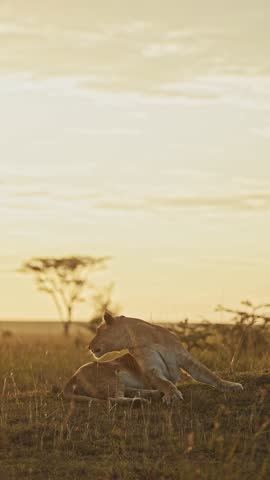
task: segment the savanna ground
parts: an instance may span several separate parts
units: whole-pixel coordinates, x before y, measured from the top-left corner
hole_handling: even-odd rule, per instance
[[[203,333],[197,342],[198,330],[189,330],[190,347],[195,355],[225,378],[242,382],[245,390],[241,393],[221,394],[209,386],[189,381],[180,386],[185,400],[172,407],[168,407],[159,402],[147,406],[111,407],[106,401],[95,404],[74,405],[57,397],[52,391],[54,385],[62,386],[76,368],[89,360],[86,347],[91,334],[85,333],[66,339],[59,333],[39,335],[29,330],[27,334],[3,335],[0,341],[0,393],[0,480],[25,479],[30,480],[97,479],[107,480],[128,479],[178,479],[261,480],[270,478],[270,360],[269,337],[267,331],[251,333],[242,343],[234,362],[232,373],[228,371],[232,356],[239,346],[239,333],[207,326],[203,330],[213,330],[210,340]]]

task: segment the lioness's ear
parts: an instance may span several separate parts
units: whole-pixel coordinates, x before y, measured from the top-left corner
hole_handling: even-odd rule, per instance
[[[114,319],[114,318],[111,314],[110,312],[106,311],[105,310],[104,317],[104,321],[105,321],[107,325],[111,325],[113,323]]]

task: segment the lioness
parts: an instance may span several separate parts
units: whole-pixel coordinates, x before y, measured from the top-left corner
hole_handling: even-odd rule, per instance
[[[163,327],[151,324],[142,320],[134,318],[128,318],[123,316],[113,317],[109,312],[105,312],[104,318],[105,322],[97,329],[97,333],[89,345],[89,349],[96,357],[100,357],[109,352],[127,349],[140,367],[143,374],[148,380],[148,384],[153,388],[157,389],[164,394],[163,401],[169,404],[176,399],[183,399],[182,393],[177,388],[175,384],[179,376],[180,369],[184,370],[197,381],[209,384],[221,391],[234,390],[243,390],[242,384],[226,381],[222,379],[193,357],[182,345],[176,335]]]
[[[102,399],[109,399],[112,404],[126,404],[138,400],[142,402],[151,399],[159,399],[162,395],[160,391],[148,388],[147,379],[134,358],[130,354],[126,354],[112,361],[96,362],[90,362],[80,367],[68,381],[61,393],[67,399],[79,401],[86,401]]]

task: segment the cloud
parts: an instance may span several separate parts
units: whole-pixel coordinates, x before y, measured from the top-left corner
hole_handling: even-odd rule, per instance
[[[183,28],[176,30],[169,30],[167,33],[167,39],[178,39],[185,40],[198,39],[198,38],[202,39],[206,39],[216,37],[224,36],[226,34],[226,30],[220,26],[218,28],[216,27],[205,26],[204,28],[200,27],[201,28]]]
[[[131,201],[111,200],[103,200],[98,202],[93,206],[96,208],[104,210],[127,211],[137,211],[141,210],[145,208],[145,205],[143,201]]]
[[[235,196],[231,195],[225,196],[182,196],[149,198],[145,203],[156,208],[171,208],[208,209],[237,210],[235,211],[244,210],[259,210],[270,209],[270,194],[252,194],[248,195],[243,195]]]
[[[28,26],[20,25],[13,23],[0,23],[0,36],[13,36],[38,37],[44,37],[44,33],[40,30],[35,28],[31,28]]]
[[[187,168],[183,168],[175,167],[173,168],[164,168],[162,172],[162,174],[168,175],[169,176],[173,175],[174,176],[184,177],[188,177],[191,179],[198,178],[196,179],[202,180],[200,179],[214,178],[218,176],[218,173],[214,171],[207,170],[202,170]]]
[[[95,65],[95,59],[104,57],[106,49],[105,36],[131,36],[126,33],[120,33],[122,28],[142,30],[144,26],[136,23],[110,27],[107,31],[97,32],[74,30],[54,32],[49,27],[42,29],[42,34],[55,41],[57,35],[63,40],[64,45],[60,50],[63,56],[56,66],[44,75],[34,76],[41,69],[47,68],[44,62],[40,66],[40,57],[36,57],[36,49],[32,50],[35,41],[26,43],[25,47],[21,47],[26,59],[30,54],[34,56],[29,59],[29,65],[24,68],[16,67],[16,72],[0,75],[0,91],[8,93],[24,91],[50,92],[50,95],[66,95],[91,98],[95,103],[119,106],[126,104],[133,105],[146,104],[165,105],[176,104],[193,107],[218,104],[235,106],[241,108],[256,109],[270,111],[270,74],[258,75],[255,68],[247,74],[247,69],[240,74],[232,74],[235,69],[222,66],[222,60],[215,56],[216,68],[203,68],[199,73],[195,68],[197,64],[201,64],[199,58],[205,58],[200,54],[207,48],[206,44],[200,45],[197,40],[159,41],[155,42],[130,40],[129,46],[121,54],[126,60],[125,64],[119,61],[118,51],[120,38],[116,43],[115,48],[109,47],[111,60],[105,63],[101,60]],[[71,72],[70,54],[68,57],[68,65],[64,67],[67,61],[66,40],[78,54],[78,61],[82,62],[81,68],[74,67]],[[6,29],[17,33],[27,31],[26,27],[11,25],[6,25]],[[253,132],[267,138],[270,130],[266,129]],[[84,48],[83,44],[89,42],[96,46],[94,51]],[[90,54],[94,55],[90,69],[85,63]],[[136,60],[138,68],[127,71],[131,66],[129,58],[132,54],[132,66]],[[40,30],[30,29],[32,35],[38,34]],[[198,55],[198,61],[192,59],[193,55]],[[7,48],[12,53],[13,44]],[[115,29],[119,34],[111,32]],[[188,32],[184,32],[188,39]],[[28,43],[33,44],[31,48]],[[103,45],[98,47],[97,43]]]
[[[137,20],[129,22],[125,24],[120,24],[116,25],[111,28],[111,32],[115,34],[125,35],[129,35],[140,34],[145,33],[145,31],[150,29],[152,25],[150,22],[147,22],[143,20]]]
[[[264,138],[269,139],[270,139],[270,125],[266,125],[266,126],[259,128],[253,129],[253,132],[257,135]]]
[[[237,185],[238,186],[243,187],[249,191],[246,193],[250,193],[251,189],[253,190],[252,194],[253,193],[270,191],[270,178],[265,177],[259,178],[257,178],[253,176],[251,177],[236,176],[232,178],[232,183]]]
[[[208,255],[196,255],[196,262],[201,265],[206,264],[209,266],[211,264],[218,265],[222,265],[221,264],[236,268],[248,268],[260,265],[265,265],[265,257],[258,257],[257,255],[252,257],[249,255],[239,259],[239,254],[228,256],[230,255],[217,255],[209,251]],[[176,256],[173,254],[170,256],[165,256],[153,258],[152,262],[159,264],[164,264],[168,265],[173,264],[185,264],[187,260],[190,264],[190,260],[183,254],[183,256]]]
[[[120,211],[140,211],[173,210],[181,209],[198,210],[218,210],[236,212],[246,211],[257,212],[270,210],[270,194],[266,193],[256,194],[256,193],[238,195],[202,196],[154,196],[132,201],[111,200],[102,201],[95,204],[95,208]]]
[[[0,37],[5,41],[0,42],[1,72],[30,72],[37,77],[98,75],[97,87],[109,91],[117,89],[121,91],[137,91],[141,93],[166,95],[165,91],[159,90],[160,85],[176,84],[182,80],[191,79],[213,74],[217,75],[232,74],[252,75],[256,72],[262,75],[270,75],[268,48],[269,40],[269,7],[260,8],[254,1],[245,2],[245,17],[242,2],[230,5],[220,13],[218,2],[201,6],[196,2],[185,2],[179,7],[179,2],[173,1],[171,8],[164,9],[163,1],[151,0],[142,10],[123,8],[122,2],[116,2],[113,9],[105,11],[97,0],[91,1],[91,15],[85,8],[85,0],[77,0],[75,10],[72,2],[65,2],[65,14],[63,20],[63,10],[58,2],[50,0],[41,5],[34,1],[20,2],[5,2],[5,6],[1,7]],[[252,17],[252,30],[246,19]],[[180,95],[173,89],[168,95]],[[107,82],[102,85],[102,72]]]
[[[88,207],[95,201],[102,198],[102,193],[98,191],[90,180],[88,176],[84,177],[82,175],[69,177],[57,176],[55,178],[38,175],[34,177],[28,176],[24,177],[15,175],[9,175],[0,179],[1,188],[0,191],[0,208],[3,206],[13,209],[29,209],[44,208],[55,209],[62,206],[78,205],[78,209],[84,206]]]
[[[252,108],[259,108],[265,110],[270,110],[270,77],[255,76],[217,75],[207,75],[186,81],[174,82],[161,85],[160,92],[165,95],[171,95],[175,97],[179,97],[194,102],[203,100],[209,103],[215,103],[231,104],[239,107]]]
[[[133,109],[139,106],[145,107],[149,105],[161,106],[172,105],[185,105],[193,107],[215,104],[231,104],[235,106],[246,108],[258,108],[264,110],[270,110],[269,94],[270,90],[270,77],[255,77],[251,78],[236,76],[206,76],[179,82],[162,84],[157,88],[153,88],[146,93],[133,90],[122,92],[113,89],[117,86],[117,80],[109,80],[106,76],[92,75],[86,75],[63,77],[56,76],[37,81],[29,74],[12,74],[0,76],[0,92],[4,94],[26,91],[48,92],[52,95],[65,95],[88,98],[95,104],[110,106],[117,108]],[[88,135],[109,134],[139,134],[138,130],[132,132],[127,128],[119,129],[88,129]],[[256,129],[255,132],[264,136],[268,136],[268,127],[262,130]],[[83,133],[86,134],[86,128]]]
[[[70,29],[65,29],[57,28],[49,24],[41,26],[43,28],[38,28],[35,26],[27,24],[9,23],[0,23],[0,36],[10,36],[22,38],[26,39],[28,37],[37,37],[49,39],[53,38],[59,41],[61,40],[66,41],[74,41],[78,45],[88,45],[95,44],[108,38],[108,33],[100,31],[93,31]]]
[[[186,56],[191,55],[198,52],[203,50],[202,46],[176,43],[168,42],[167,43],[163,42],[164,43],[155,43],[149,44],[143,47],[142,51],[142,55],[146,57],[163,57],[177,55]]]
[[[107,129],[101,128],[96,129],[90,128],[71,128],[70,131],[77,134],[93,136],[134,136],[142,134],[142,130],[133,128],[105,128]]]
[[[15,193],[14,195],[18,197],[47,197],[51,195],[48,191],[42,190],[36,190],[30,191],[32,190],[26,190],[24,191],[20,191]]]

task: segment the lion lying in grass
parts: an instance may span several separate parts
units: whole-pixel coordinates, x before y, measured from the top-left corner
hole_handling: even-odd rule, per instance
[[[239,391],[243,389],[242,385],[238,383],[229,382],[222,379],[193,357],[182,345],[176,335],[175,335],[165,328],[134,318],[128,318],[123,316],[113,317],[110,313],[106,312],[104,316],[105,321],[97,330],[97,334],[90,343],[89,349],[96,357],[100,358],[106,353],[114,351],[128,350],[140,369],[140,379],[143,379],[143,384],[164,394],[163,401],[169,404],[176,399],[183,399],[182,393],[176,388],[176,382],[179,376],[180,369],[184,370],[195,380],[211,385],[221,391]],[[115,380],[106,376],[104,384],[104,393],[107,385],[111,388],[114,395],[118,393],[116,387],[113,387]],[[128,378],[127,369],[124,374],[120,370],[118,378]],[[120,385],[119,396],[123,395],[123,386]],[[129,355],[128,361],[131,360]]]
[[[81,366],[69,380],[62,391],[62,395],[67,399],[79,401],[87,401],[101,399],[109,399],[111,403],[126,404],[138,400],[143,402],[152,399],[160,399],[162,395],[160,391],[147,388],[148,384],[147,379],[134,358],[130,354],[126,354],[112,361],[96,362],[91,362]]]

